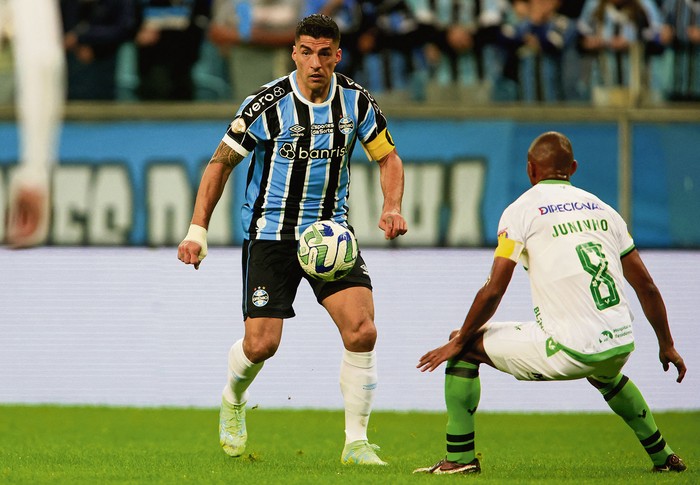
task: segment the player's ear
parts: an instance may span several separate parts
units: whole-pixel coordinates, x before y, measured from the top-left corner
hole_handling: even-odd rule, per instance
[[[571,166],[569,176],[571,176],[576,172],[578,165],[578,164],[576,160],[573,160]]]
[[[292,60],[295,62],[296,62],[297,51],[296,44],[294,44],[293,47],[291,55]]]
[[[534,164],[528,159],[526,168],[527,174],[531,182],[534,184],[536,182],[534,182],[536,174],[535,175],[536,169],[535,164]]]
[[[340,62],[342,58],[342,49],[340,48],[339,47],[336,51],[336,64],[340,63]]]

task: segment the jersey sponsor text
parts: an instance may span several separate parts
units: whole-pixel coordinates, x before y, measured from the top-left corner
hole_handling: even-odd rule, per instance
[[[290,160],[303,159],[327,159],[345,156],[348,151],[348,147],[345,146],[337,148],[327,149],[307,149],[303,147],[296,147],[290,143],[284,143],[279,151],[280,156]]]
[[[595,202],[585,202],[575,201],[573,202],[567,202],[558,204],[542,206],[538,208],[541,215],[560,212],[567,212],[583,210],[602,210],[601,206]]]

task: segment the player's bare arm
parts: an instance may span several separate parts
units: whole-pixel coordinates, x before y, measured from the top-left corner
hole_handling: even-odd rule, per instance
[[[435,370],[440,364],[460,354],[469,343],[473,341],[481,327],[494,315],[511,280],[516,263],[509,258],[501,257],[495,257],[489,278],[477,293],[460,330],[452,337],[448,343],[429,352],[421,357],[417,366],[422,372]]]
[[[215,151],[203,174],[197,194],[189,233],[178,247],[178,259],[187,264],[193,264],[196,270],[207,253],[206,242],[206,233],[212,213],[222,194],[227,181],[233,169],[244,157],[236,152],[222,141]]]
[[[217,148],[211,158],[206,168],[201,180],[196,198],[191,224],[196,224],[205,228],[208,228],[210,217],[223,192],[226,183],[233,169],[245,158],[222,141]]]
[[[404,174],[402,161],[395,149],[378,161],[380,172],[380,183],[384,198],[384,202],[382,212],[378,226],[385,232],[385,238],[389,240],[393,239],[407,232],[407,223],[401,212],[401,206],[404,188]]]
[[[232,170],[245,158],[228,145],[222,141],[221,141],[211,158],[208,164],[221,164],[225,166],[229,166]]]
[[[669,364],[673,364],[678,372],[677,382],[681,382],[685,376],[686,368],[684,361],[675,348],[668,321],[666,309],[662,296],[636,249],[622,258],[623,274],[634,290],[639,300],[645,316],[651,325],[656,335],[659,346],[659,358],[665,371],[669,370]]]

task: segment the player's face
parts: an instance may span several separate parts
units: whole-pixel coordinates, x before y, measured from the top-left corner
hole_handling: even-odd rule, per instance
[[[321,38],[317,39],[303,34],[294,45],[292,56],[297,68],[297,82],[303,95],[313,102],[322,102],[327,95],[332,75],[336,66],[341,59],[341,51],[337,43],[328,38]]]

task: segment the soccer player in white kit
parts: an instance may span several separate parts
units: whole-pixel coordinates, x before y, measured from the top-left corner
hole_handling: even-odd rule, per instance
[[[660,360],[665,371],[672,363],[677,369],[680,383],[686,372],[686,366],[674,346],[662,297],[643,263],[623,220],[617,212],[594,195],[571,185],[570,179],[577,167],[570,141],[558,132],[547,132],[535,139],[528,150],[527,173],[533,186],[503,211],[498,229],[498,243],[489,279],[477,293],[462,327],[452,333],[448,343],[423,355],[417,367],[422,371],[432,371],[446,360],[445,395],[448,418],[446,434],[447,457],[430,467],[420,468],[414,472],[441,474],[464,474],[481,472],[480,462],[475,455],[474,417],[480,397],[479,364],[485,363],[520,380],[564,380],[585,378],[600,391],[610,408],[631,427],[653,463],[653,471],[683,471],[687,467],[664,440],[640,391],[621,371],[634,347],[631,310],[623,287],[626,279],[636,292],[645,315],[658,337]],[[489,322],[506,290],[519,260],[529,274],[535,322]]]
[[[5,34],[11,39],[14,52],[16,89],[16,105],[19,127],[20,149],[19,166],[10,183],[8,215],[6,226],[6,241],[9,246],[18,248],[33,246],[44,243],[48,235],[50,216],[50,173],[57,156],[58,135],[60,130],[65,98],[65,61],[62,42],[60,14],[57,1],[35,0],[0,0],[0,43]]]

